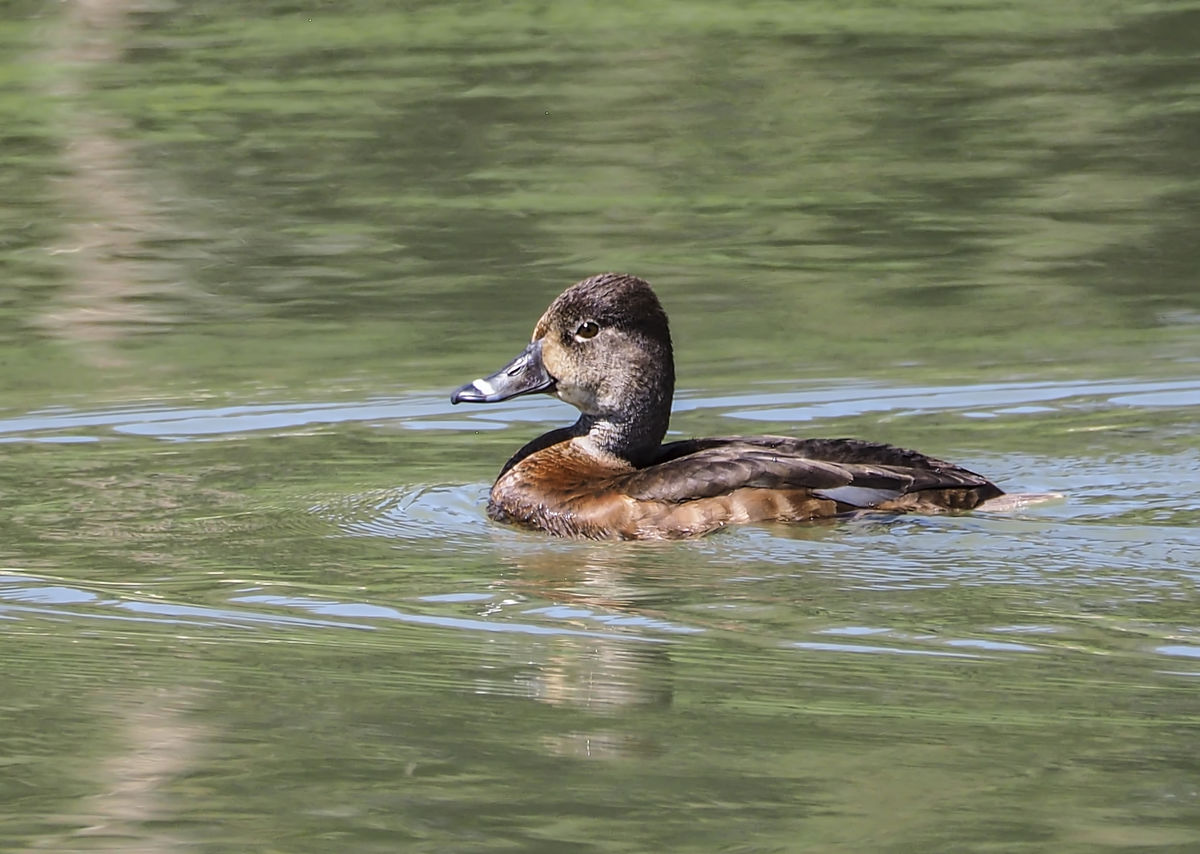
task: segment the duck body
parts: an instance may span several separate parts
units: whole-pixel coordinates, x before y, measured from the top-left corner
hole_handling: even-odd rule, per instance
[[[674,383],[673,355],[665,314],[647,282],[623,274],[602,274],[573,285],[553,302],[535,328],[532,342],[518,357],[496,373],[463,386],[452,395],[452,402],[496,402],[527,393],[550,393],[578,407],[582,414],[574,425],[550,431],[525,445],[505,464],[491,490],[488,511],[490,518],[558,535],[596,539],[671,539],[701,535],[731,524],[802,521],[860,512],[937,512],[969,510],[1005,494],[986,478],[960,467],[910,450],[853,439],[798,439],[780,436],[728,436],[661,443],[667,428]]]
[[[1003,492],[978,474],[911,451],[850,439],[798,439],[776,436],[730,436],[677,442],[661,446],[659,456],[640,469],[620,458],[595,453],[579,438],[563,437],[522,457],[520,453],[494,483],[487,512],[494,519],[560,535],[601,539],[670,539],[701,535],[731,524],[772,521],[797,522],[863,511],[936,512],[971,509]]]

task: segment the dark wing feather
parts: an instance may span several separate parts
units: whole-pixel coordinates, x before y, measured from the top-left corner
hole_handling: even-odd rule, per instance
[[[853,478],[839,466],[745,443],[733,442],[707,448],[656,464],[627,475],[620,486],[622,492],[636,499],[678,502],[721,495],[740,488],[754,487],[771,489],[830,488],[849,485]]]
[[[677,502],[720,495],[741,488],[810,489],[814,494],[856,507],[874,506],[920,490],[969,489],[984,487],[991,494],[1001,492],[979,474],[911,450],[853,439],[797,439],[773,436],[732,436],[674,442],[661,447],[655,460],[647,467],[627,476],[623,489],[634,498]]]

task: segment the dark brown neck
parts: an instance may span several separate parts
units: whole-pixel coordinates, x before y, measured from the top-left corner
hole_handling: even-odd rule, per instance
[[[659,374],[639,389],[637,405],[626,410],[600,414],[583,414],[571,429],[573,435],[586,438],[600,451],[617,456],[640,468],[649,463],[655,456],[668,429],[674,382],[673,372],[669,370]]]

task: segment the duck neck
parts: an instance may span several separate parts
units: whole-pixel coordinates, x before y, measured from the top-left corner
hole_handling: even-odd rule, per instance
[[[583,414],[571,430],[574,435],[581,438],[599,452],[616,456],[639,468],[648,464],[654,457],[668,429],[673,385],[669,380],[649,398],[642,398],[642,405],[634,410],[597,414]]]
[[[596,452],[621,458],[639,468],[647,464],[661,443],[667,428],[667,418],[653,419],[619,420],[597,415],[584,415],[575,423],[572,433],[583,440]]]

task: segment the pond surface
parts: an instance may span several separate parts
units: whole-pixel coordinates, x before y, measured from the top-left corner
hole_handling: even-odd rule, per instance
[[[770,3],[352,4],[15,0],[0,26],[0,263],[0,497],[0,849],[13,851],[1194,852],[1200,849],[1200,192],[1200,4]],[[482,512],[491,479],[512,450],[574,411],[546,397],[483,408],[450,407],[448,392],[516,354],[546,303],[573,280],[614,268],[650,279],[672,318],[680,381],[673,436],[750,432],[859,437],[917,448],[988,474],[1010,491],[1060,491],[1067,498],[1016,512],[737,528],[692,542],[604,544],[561,541],[492,524]]]

